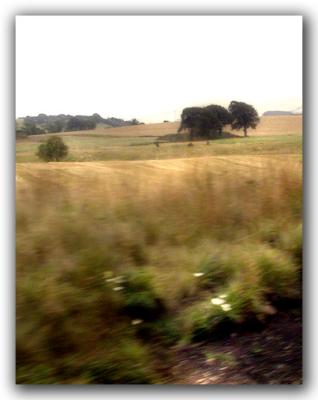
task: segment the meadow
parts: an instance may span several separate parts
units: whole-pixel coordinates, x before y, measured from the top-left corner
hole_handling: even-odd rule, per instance
[[[202,345],[206,368],[227,368],[230,372],[243,368],[236,352],[221,355],[209,347],[214,341],[223,340],[249,327],[265,327],[281,312],[300,317],[302,270],[302,153],[301,116],[264,118],[256,131],[251,130],[248,138],[235,138],[196,142],[190,148],[186,142],[153,144],[161,136],[176,133],[178,123],[170,123],[118,128],[101,128],[94,131],[61,134],[70,151],[68,158],[63,162],[41,163],[35,155],[38,144],[46,138],[40,135],[17,141],[16,166],[16,245],[17,383],[194,383],[181,372],[192,362],[181,354]],[[300,383],[299,369],[292,375],[289,371],[296,350],[290,349],[286,356],[286,366],[275,379],[264,374],[260,378],[250,374],[248,383]],[[268,349],[263,341],[253,349],[261,365]],[[233,382],[222,377],[219,383]],[[235,383],[244,383],[244,379],[239,378]]]
[[[302,120],[301,116],[296,116],[268,117],[263,117],[257,129],[251,131],[251,136],[241,141],[241,133],[237,131],[232,131],[227,127],[227,131],[238,136],[230,141],[226,139],[214,141],[214,145],[209,147],[205,146],[206,142],[200,142],[193,148],[185,148],[182,143],[165,143],[165,136],[177,133],[179,122],[169,123],[153,124],[112,128],[99,127],[95,130],[89,131],[67,132],[59,134],[71,149],[67,161],[85,161],[136,160],[180,158],[198,156],[233,154],[294,153],[300,152],[301,140]],[[36,135],[17,140],[16,157],[16,162],[38,162],[39,160],[36,155],[38,145],[51,135]],[[163,141],[159,149],[153,145],[158,139]]]

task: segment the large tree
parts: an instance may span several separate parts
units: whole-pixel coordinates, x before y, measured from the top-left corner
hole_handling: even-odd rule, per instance
[[[211,105],[206,107],[190,107],[184,109],[181,115],[181,123],[178,132],[182,131],[184,129],[188,129],[190,134],[190,140],[192,141],[194,137],[205,137],[207,138],[222,134],[223,125],[230,123],[230,115],[228,111],[224,108],[220,106],[216,105]]]
[[[181,116],[181,122],[180,126],[178,130],[178,133],[185,129],[189,129],[190,138],[191,142],[201,128],[202,122],[201,123],[202,115],[202,108],[200,107],[189,107],[184,109],[183,110]]]
[[[247,135],[247,129],[250,128],[255,129],[260,120],[257,112],[253,106],[245,103],[244,102],[232,101],[229,106],[229,111],[232,117],[232,121],[231,123],[232,129],[238,130],[243,129],[245,138]]]
[[[224,126],[230,124],[232,121],[231,115],[227,109],[226,108],[219,105],[210,105],[204,108],[209,112],[211,120],[211,128],[217,128],[219,135],[221,136],[223,129]]]

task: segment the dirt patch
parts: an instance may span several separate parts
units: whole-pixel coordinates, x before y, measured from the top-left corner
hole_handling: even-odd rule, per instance
[[[302,321],[299,311],[290,313],[281,312],[274,316],[270,322],[263,328],[257,331],[235,332],[225,339],[202,344],[184,346],[176,349],[176,361],[173,369],[174,383],[181,384],[302,384]]]

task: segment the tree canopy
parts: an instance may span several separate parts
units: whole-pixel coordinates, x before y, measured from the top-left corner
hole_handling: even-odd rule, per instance
[[[222,129],[221,127],[222,130],[224,126],[231,123],[232,119],[231,115],[227,109],[226,108],[219,105],[210,105],[206,107],[205,107],[210,113],[214,113],[215,114],[217,119],[219,120],[222,125]]]
[[[231,117],[228,111],[224,107],[217,105],[210,105],[206,107],[190,107],[184,109],[181,115],[181,123],[178,132],[184,129],[189,129],[190,135],[190,141],[195,137],[203,137],[210,138],[220,136],[222,133],[223,127],[231,122]]]
[[[221,137],[224,126],[232,124],[231,125],[233,129],[244,129],[245,136],[247,136],[247,128],[255,128],[259,121],[259,118],[257,112],[254,107],[245,103],[241,102],[232,101],[228,110],[226,108],[219,105],[212,104],[205,107],[188,107],[183,110],[181,116],[181,122],[178,133],[185,129],[189,130],[191,142],[195,137],[208,138],[214,138]]]
[[[28,116],[16,119],[16,137],[25,137],[29,135],[51,133],[56,133],[64,131],[91,130],[95,129],[98,124],[105,125],[108,127],[118,127],[143,124],[135,118],[129,120],[125,120],[113,117],[105,118],[96,113],[90,116],[86,115],[68,115],[64,114],[54,115],[47,115],[42,113],[35,116]]]
[[[57,136],[52,136],[44,143],[43,143],[39,146],[37,156],[43,160],[48,162],[49,161],[59,161],[66,157],[68,153],[68,147],[63,141],[61,137]]]
[[[236,130],[243,129],[245,138],[247,135],[247,129],[250,128],[255,129],[260,120],[257,112],[253,106],[245,103],[244,102],[232,101],[229,106],[229,111],[232,116],[232,120],[231,124],[232,128]]]
[[[66,125],[65,131],[69,131],[86,130],[95,129],[96,127],[96,123],[94,120],[89,117],[80,116],[70,117]]]

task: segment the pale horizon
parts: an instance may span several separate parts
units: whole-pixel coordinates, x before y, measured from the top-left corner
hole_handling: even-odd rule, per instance
[[[41,114],[54,115],[58,114],[85,115],[100,114],[103,118],[114,117],[128,120],[135,118],[146,123],[178,120],[183,107],[217,104],[227,107],[232,100],[243,101],[253,105],[260,115],[269,110],[291,111],[302,106],[302,17],[294,16],[136,16],[18,16],[16,20],[16,118]]]

